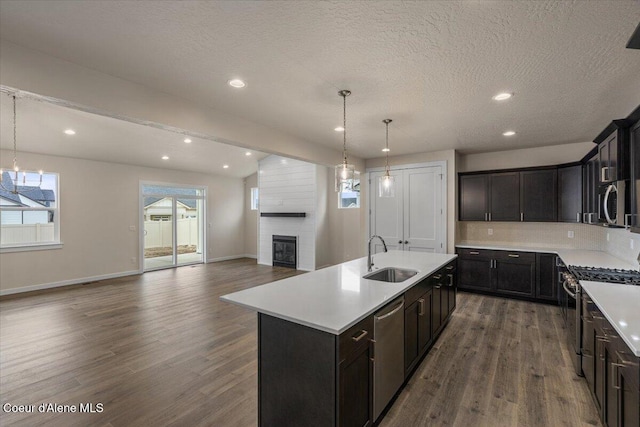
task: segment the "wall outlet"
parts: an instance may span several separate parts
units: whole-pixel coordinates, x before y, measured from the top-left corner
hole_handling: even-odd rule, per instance
[[[632,239],[630,239],[630,249],[634,249],[634,240]]]
[[[489,236],[493,235],[493,230],[494,229],[490,228],[488,230],[488,235],[491,235]]]
[[[137,262],[137,258],[135,257],[131,257],[130,261],[131,261],[132,264],[136,264]]]
[[[570,230],[567,233],[567,237],[571,239],[575,238],[574,237],[574,231]]]
[[[130,225],[129,228],[130,231],[136,231],[136,226],[134,225]]]
[[[606,234],[606,241],[609,242],[610,240],[610,234],[608,231]]]

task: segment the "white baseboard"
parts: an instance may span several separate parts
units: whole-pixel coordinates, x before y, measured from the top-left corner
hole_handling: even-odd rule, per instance
[[[248,258],[257,259],[257,255],[247,254],[240,254],[242,255],[237,255],[229,256],[214,258],[207,259],[207,263],[217,262],[231,260],[243,258]]]
[[[62,281],[43,284],[26,286],[0,290],[0,296],[7,295],[29,292],[33,291],[49,289],[80,284],[104,280],[141,274],[137,269],[132,271],[129,271],[82,278],[66,280]]]

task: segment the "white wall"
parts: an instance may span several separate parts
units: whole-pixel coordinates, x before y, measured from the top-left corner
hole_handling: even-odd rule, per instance
[[[11,293],[20,288],[26,290],[39,285],[77,283],[96,277],[126,274],[139,271],[139,181],[149,181],[176,184],[199,185],[208,187],[206,224],[211,224],[206,233],[208,248],[207,258],[211,260],[244,255],[244,216],[243,179],[141,167],[60,157],[18,153],[23,168],[36,170],[40,168],[60,174],[60,212],[62,249],[39,251],[0,253],[0,293]],[[4,158],[9,158],[12,154],[4,150],[0,154]],[[130,231],[129,226],[135,226],[137,231]]]
[[[328,210],[328,198],[329,193],[328,182],[328,168],[316,164],[316,238],[316,268],[321,268],[333,264],[332,260],[330,242],[330,233],[329,229],[330,225]]]
[[[244,179],[245,192],[244,223],[244,255],[257,258],[258,226],[258,210],[251,210],[251,188],[258,187],[258,183],[257,172]]]
[[[494,152],[460,155],[460,159],[459,172],[477,171],[488,170],[555,165],[577,161],[581,160],[589,151],[595,147],[595,144],[591,142],[576,143],[521,149]]]
[[[456,152],[453,150],[442,150],[444,151],[429,152],[397,156],[389,156],[389,162],[390,166],[424,163],[438,161],[446,161],[447,167],[447,245],[447,249],[448,253],[455,253],[455,243],[456,225],[455,216],[457,200],[457,189],[456,185],[457,179]],[[385,158],[366,159],[366,168],[384,167],[385,163]]]
[[[297,236],[298,269],[314,271],[316,267],[316,228],[316,165],[311,163],[273,155],[260,161],[258,178],[260,197],[260,212],[306,212],[305,218],[259,217],[259,234],[258,263],[272,266],[272,235],[278,235]]]

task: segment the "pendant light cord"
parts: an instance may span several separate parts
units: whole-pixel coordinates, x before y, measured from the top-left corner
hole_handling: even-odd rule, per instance
[[[389,154],[388,144],[389,128],[389,124],[390,120],[386,120],[388,121],[385,121],[386,127],[386,147],[385,145],[386,151],[385,150],[386,160],[386,171],[387,175],[388,175],[390,171],[389,168],[389,160],[388,162]]]
[[[347,161],[347,156],[346,141],[347,137],[346,122],[346,99],[347,93],[344,91],[342,91],[341,94],[343,98],[343,152],[343,158],[345,166],[348,162]]]

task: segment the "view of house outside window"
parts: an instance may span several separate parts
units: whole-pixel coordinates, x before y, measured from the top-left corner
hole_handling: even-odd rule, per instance
[[[338,193],[339,201],[338,207],[341,209],[348,208],[360,208],[360,174],[356,171],[355,177],[352,188],[344,187],[342,192]]]
[[[58,213],[59,207],[58,174],[54,173],[44,173],[40,184],[40,174],[36,172],[19,172],[16,180],[15,171],[3,171],[0,186],[0,247],[5,248],[28,246],[47,245],[60,242],[59,221]]]

